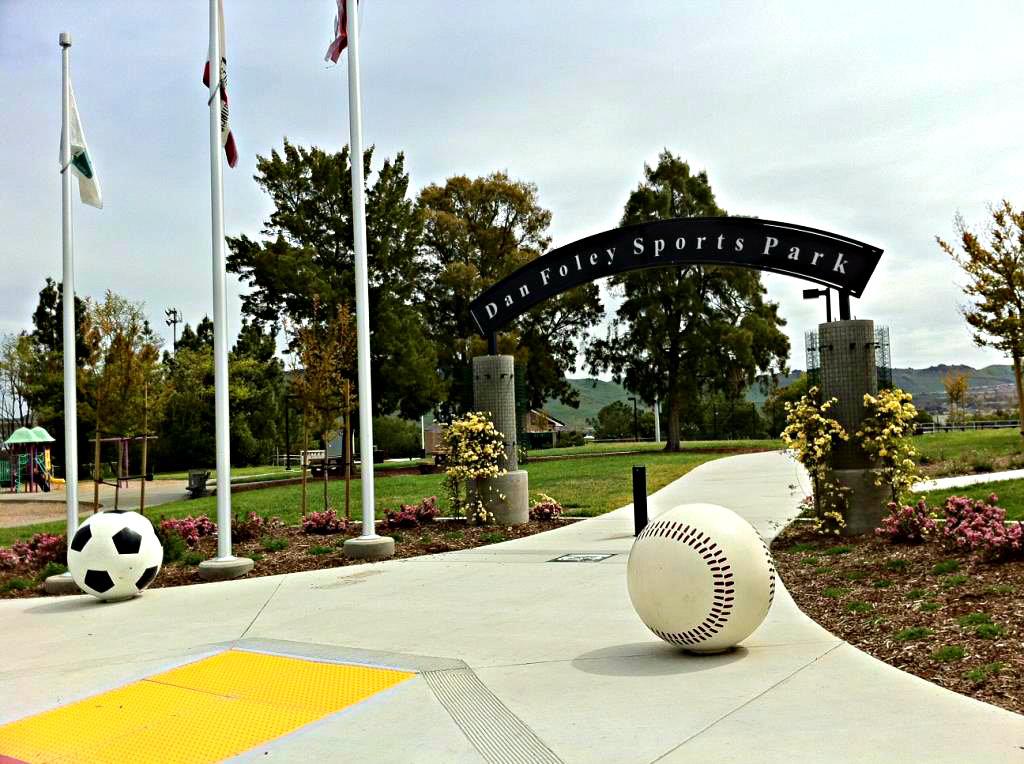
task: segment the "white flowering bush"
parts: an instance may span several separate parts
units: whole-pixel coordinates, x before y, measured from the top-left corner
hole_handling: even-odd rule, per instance
[[[919,479],[915,458],[917,454],[911,443],[910,437],[914,430],[914,419],[917,413],[910,394],[897,388],[880,391],[876,397],[866,393],[863,403],[869,414],[863,421],[857,435],[864,450],[872,459],[875,485],[888,487],[891,495],[890,501],[900,506],[903,499]]]
[[[448,452],[445,475],[445,483],[453,513],[457,515],[463,515],[472,522],[485,523],[493,520],[476,490],[476,480],[484,478],[491,478],[506,474],[505,464],[506,460],[503,437],[484,412],[469,412],[461,418],[452,421],[444,433],[444,444]]]
[[[849,440],[849,435],[838,421],[827,415],[837,399],[819,402],[819,388],[813,387],[798,402],[786,404],[787,425],[782,434],[782,439],[793,455],[806,469],[811,479],[813,488],[813,500],[816,528],[819,532],[839,534],[845,525],[844,514],[848,502],[847,489],[830,479],[831,454],[836,443]]]

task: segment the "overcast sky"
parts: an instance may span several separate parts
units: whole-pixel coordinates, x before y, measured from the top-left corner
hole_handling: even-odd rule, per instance
[[[729,212],[810,225],[883,247],[881,265],[853,313],[891,327],[894,365],[920,367],[944,362],[1003,363],[1000,354],[974,346],[958,312],[960,275],[933,241],[936,234],[951,237],[954,212],[983,225],[987,204],[1005,197],[1024,206],[1024,102],[1019,40],[1024,4],[1008,3],[783,2],[769,3],[539,1],[365,0],[362,28],[364,138],[383,156],[405,151],[414,190],[453,174],[482,175],[499,169],[537,184],[541,203],[553,212],[553,247],[616,225],[628,194],[663,147],[708,171],[719,204]],[[201,0],[162,2],[103,0],[0,0],[0,126],[1,332],[26,329],[44,277],[61,275],[60,193],[57,163],[60,120],[60,30],[72,33],[72,77],[81,116],[103,190],[104,210],[74,205],[78,294],[98,296],[107,288],[144,303],[161,332],[164,308],[179,307],[192,325],[211,307],[208,118],[200,74],[207,50],[207,4]],[[252,179],[257,157],[289,140],[336,150],[348,141],[345,69],[323,63],[335,11],[332,0],[225,0],[231,117],[241,161],[225,174],[226,232],[256,236],[271,207]],[[764,283],[789,323],[793,367],[804,367],[803,333],[823,317],[823,305],[801,301],[804,282],[768,274]],[[229,280],[231,336],[239,324],[239,286]]]

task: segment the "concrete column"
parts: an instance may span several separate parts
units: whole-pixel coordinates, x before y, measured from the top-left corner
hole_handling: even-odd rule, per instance
[[[847,320],[820,324],[818,332],[821,369],[821,392],[823,400],[837,399],[830,412],[851,437],[848,442],[837,445],[833,453],[833,476],[839,484],[850,489],[846,532],[851,535],[868,532],[878,526],[888,497],[887,488],[875,486],[869,459],[859,445],[856,435],[865,416],[863,398],[865,394],[877,395],[874,324],[872,320]]]
[[[473,360],[473,387],[474,409],[487,413],[497,430],[504,436],[507,475],[479,481],[475,488],[487,508],[494,516],[497,523],[504,525],[524,524],[529,518],[529,502],[528,479],[526,471],[518,469],[517,448],[517,424],[515,407],[514,358],[509,355],[476,356]]]
[[[496,429],[503,434],[507,461],[505,467],[510,472],[518,469],[517,450],[517,425],[515,407],[514,372],[514,358],[510,355],[496,355],[473,357],[473,389],[474,409],[488,414]]]

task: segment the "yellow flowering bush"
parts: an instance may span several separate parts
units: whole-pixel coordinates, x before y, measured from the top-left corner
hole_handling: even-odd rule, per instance
[[[819,402],[819,388],[813,387],[798,402],[786,404],[787,425],[782,434],[782,439],[796,460],[804,466],[811,478],[813,489],[813,502],[816,530],[823,533],[840,533],[845,524],[843,517],[847,504],[847,490],[829,478],[832,449],[837,442],[849,440],[849,436],[839,422],[828,415],[836,399]]]
[[[443,441],[448,453],[445,475],[445,487],[448,493],[453,513],[458,516],[463,514],[470,520],[479,523],[487,523],[492,519],[475,489],[477,479],[497,477],[507,473],[504,464],[506,460],[503,437],[484,412],[470,412],[452,421],[445,431]]]
[[[868,413],[857,435],[864,450],[872,459],[876,486],[888,486],[891,493],[891,501],[898,505],[919,479],[915,458],[917,453],[911,444],[910,438],[914,430],[914,419],[917,413],[910,394],[897,388],[880,391],[876,397],[869,394],[864,395],[864,405]]]

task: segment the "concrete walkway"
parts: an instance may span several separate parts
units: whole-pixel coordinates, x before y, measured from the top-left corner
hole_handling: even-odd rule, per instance
[[[49,492],[19,493],[0,493],[0,527],[12,527],[65,519],[66,494],[62,484]],[[146,483],[146,509],[187,498],[187,480],[159,480]],[[118,492],[117,503],[120,509],[137,510],[140,502],[140,481],[132,480],[126,488],[122,487]],[[92,512],[94,492],[94,484],[90,481],[79,481],[79,512],[82,519]],[[101,484],[99,498],[102,508],[113,508],[115,501],[115,487]]]
[[[240,756],[240,761],[467,762],[858,762],[1024,762],[1024,717],[949,692],[883,664],[834,637],[802,614],[782,587],[765,624],[731,654],[699,657],[682,653],[653,637],[632,612],[625,589],[625,563],[632,540],[631,508],[536,536],[465,552],[293,575],[152,591],[129,603],[102,606],[84,597],[0,602],[5,659],[0,670],[0,721],[10,720],[107,689],[232,644],[290,654],[411,668],[418,676],[367,701]],[[776,453],[737,456],[706,463],[650,498],[652,516],[682,502],[709,501],[729,506],[747,517],[765,537],[774,535],[795,511],[802,477],[792,461]],[[570,552],[611,553],[603,563],[551,563],[551,559]]]
[[[1008,481],[1024,479],[1024,470],[1009,470],[1009,471],[964,475],[941,478],[919,482],[913,486],[913,492],[923,492],[953,488],[967,487],[983,483]]]

